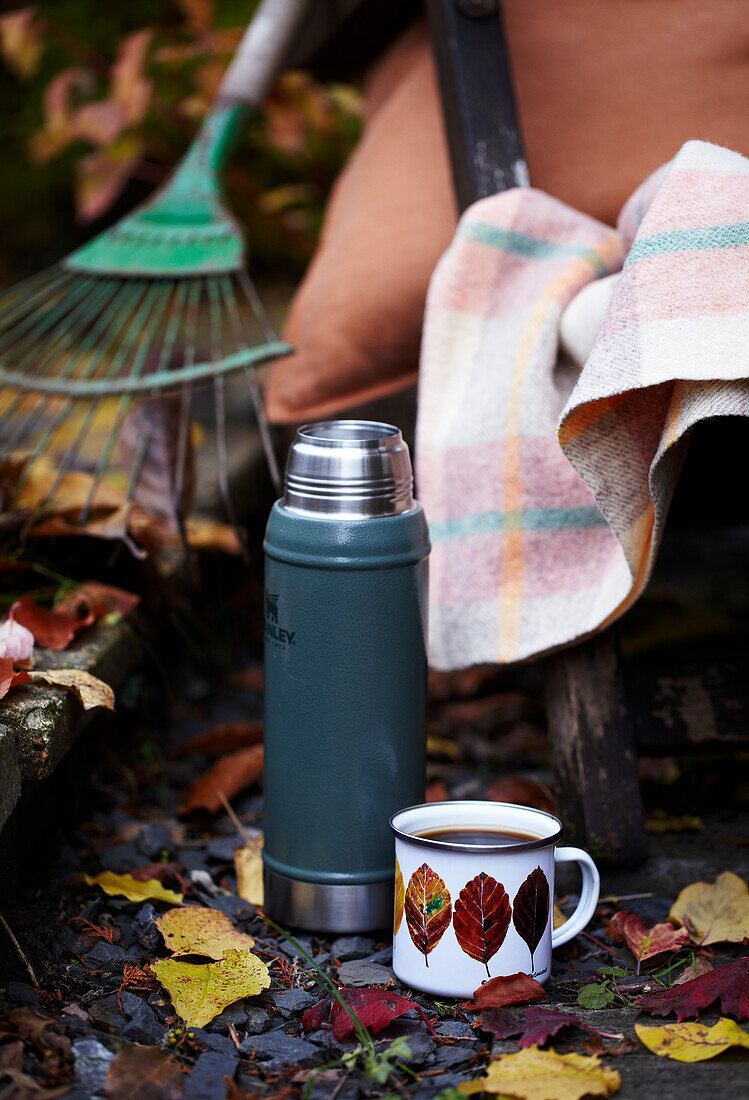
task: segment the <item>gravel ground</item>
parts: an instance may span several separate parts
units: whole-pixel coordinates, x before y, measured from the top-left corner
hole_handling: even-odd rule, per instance
[[[453,1001],[440,1002],[402,987],[392,975],[389,931],[365,935],[297,936],[305,956],[267,925],[252,905],[237,896],[232,852],[243,841],[226,813],[184,819],[177,810],[187,788],[212,763],[207,757],[178,751],[194,736],[227,721],[249,722],[261,715],[261,669],[252,665],[225,690],[197,688],[172,706],[165,748],[142,730],[133,747],[95,771],[92,783],[93,810],[75,828],[63,829],[51,844],[48,873],[2,909],[36,980],[1,932],[0,1097],[4,1099],[64,1095],[73,1100],[112,1096],[214,1100],[260,1097],[354,1098],[381,1096],[437,1097],[482,1072],[490,1057],[518,1050],[517,1039],[495,1040],[481,1028],[482,1014]],[[548,991],[551,1006],[575,1011],[585,1023],[633,1037],[634,1001],[664,962],[662,958],[620,981],[615,1002],[605,1010],[582,1009],[577,1002],[580,987],[602,979],[597,970],[608,965],[635,969],[627,948],[612,941],[606,921],[622,907],[651,921],[664,919],[680,888],[730,869],[749,879],[749,816],[738,788],[732,791],[729,809],[716,803],[712,779],[701,807],[697,774],[684,768],[676,782],[660,765],[644,770],[648,800],[659,808],[703,813],[705,832],[672,832],[652,837],[651,856],[644,868],[604,870],[600,911],[586,932],[556,953]],[[542,801],[554,796],[540,709],[532,676],[515,683],[495,674],[481,672],[433,681],[430,777],[435,797],[506,797],[493,783],[522,779]],[[164,905],[110,897],[78,880],[82,874],[130,873],[146,867],[168,887],[183,892],[187,901],[221,911],[256,940],[255,952],[268,964],[273,983],[268,991],[230,1006],[204,1027],[186,1030],[148,966],[168,954],[155,920]],[[328,1027],[305,1032],[301,1016],[321,1000],[320,971],[347,988],[385,988],[411,998],[422,1007],[437,1033],[432,1035],[414,1009],[375,1035],[378,1053],[403,1036],[410,1051],[409,1067],[381,1085],[367,1076],[361,1059],[351,1059],[354,1040],[337,1041]],[[711,1097],[718,1091],[738,1095],[749,1092],[749,1051],[739,1051],[693,1067],[658,1058],[636,1043],[605,1061],[622,1074],[621,1097]],[[125,1090],[106,1076],[115,1057],[137,1047],[155,1048],[177,1061],[178,1082],[146,1078]],[[233,808],[245,832],[262,830],[262,792],[255,784],[233,799]],[[559,1052],[584,1051],[590,1034],[577,1026],[563,1030],[548,1045]],[[562,908],[574,906],[576,883],[573,876],[558,883]],[[54,1018],[45,1032],[28,1027],[29,1008]],[[740,946],[714,951],[713,965],[747,952]],[[602,1039],[603,1051],[619,1049],[620,1040]]]

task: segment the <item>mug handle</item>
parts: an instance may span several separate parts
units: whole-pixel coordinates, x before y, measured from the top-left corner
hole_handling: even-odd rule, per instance
[[[593,915],[598,902],[600,887],[600,877],[597,867],[588,853],[576,847],[560,847],[555,850],[554,858],[556,863],[569,862],[578,862],[582,873],[582,887],[579,902],[574,912],[560,927],[552,930],[552,949],[567,942],[584,929]]]

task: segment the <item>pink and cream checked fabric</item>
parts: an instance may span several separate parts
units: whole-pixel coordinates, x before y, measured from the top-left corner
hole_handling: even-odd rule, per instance
[[[691,142],[637,190],[623,209],[616,231],[533,189],[516,189],[479,201],[463,215],[454,240],[435,270],[428,295],[422,350],[416,446],[418,491],[429,521],[433,544],[430,589],[430,663],[439,670],[525,659],[571,643],[609,624],[640,596],[650,574],[691,426],[705,417],[749,414],[749,161],[731,151],[701,142]],[[624,267],[599,335],[569,397],[563,392],[557,363],[559,321],[564,308],[584,285]]]

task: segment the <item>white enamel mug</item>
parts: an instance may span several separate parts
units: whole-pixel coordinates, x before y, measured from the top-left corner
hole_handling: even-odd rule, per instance
[[[413,988],[437,995],[471,998],[477,988],[490,978],[523,972],[543,983],[550,974],[552,949],[576,936],[590,920],[598,903],[600,878],[592,858],[580,848],[556,846],[562,834],[562,823],[551,814],[517,804],[463,800],[416,805],[397,812],[389,821],[395,837],[396,861],[393,968],[398,978]],[[555,863],[578,862],[583,876],[580,900],[572,916],[556,929],[552,928]],[[450,830],[504,830],[528,837],[518,842],[493,844],[459,843],[418,835]]]

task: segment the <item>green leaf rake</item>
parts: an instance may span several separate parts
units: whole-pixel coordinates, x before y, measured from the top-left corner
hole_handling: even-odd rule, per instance
[[[182,514],[178,499],[186,486],[194,392],[211,386],[213,390],[219,484],[229,520],[237,525],[229,492],[226,417],[228,375],[245,376],[272,478],[279,491],[279,475],[255,370],[259,364],[289,353],[291,348],[278,340],[245,267],[245,243],[240,227],[222,202],[220,178],[244,122],[262,106],[309,5],[309,0],[262,0],[226,74],[216,102],[189,150],[166,184],[144,204],[58,264],[0,295],[0,386],[4,388],[0,456],[24,455],[25,463],[11,505],[18,500],[33,466],[74,413],[75,430],[56,466],[56,476],[45,499],[51,504],[67,472],[81,468],[84,446],[104,402],[110,402],[110,425],[97,445],[90,488],[75,521],[81,528],[90,520],[104,476],[119,461],[127,475],[126,501],[137,501],[152,441],[148,416],[138,418],[137,460],[125,463],[117,442],[136,402],[166,399],[179,407],[174,444],[174,515]]]

